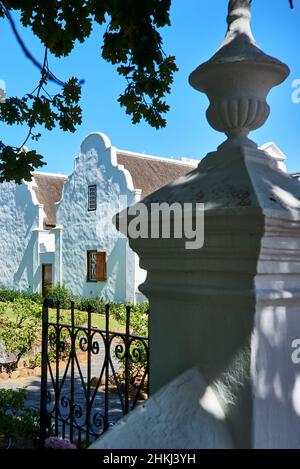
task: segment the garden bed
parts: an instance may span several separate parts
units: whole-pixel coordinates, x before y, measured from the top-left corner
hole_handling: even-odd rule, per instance
[[[8,354],[16,355],[14,360],[7,359],[3,361],[0,354],[0,379],[21,378],[38,375],[40,363],[41,326],[42,322],[42,298],[39,294],[23,293],[4,289],[0,289],[0,346],[5,347]],[[56,287],[50,292],[55,302],[60,301],[60,323],[70,324],[71,318],[70,305],[72,300],[77,307],[74,311],[75,319],[75,325],[87,326],[87,312],[89,308],[96,314],[92,314],[92,326],[98,329],[105,330],[105,304],[100,298],[76,298],[64,287]],[[132,332],[142,335],[147,335],[148,319],[146,312],[149,307],[145,304],[134,306],[131,320]],[[118,332],[125,332],[126,309],[124,304],[110,303],[110,316],[109,329]],[[49,316],[49,321],[56,322],[56,309],[51,309]]]

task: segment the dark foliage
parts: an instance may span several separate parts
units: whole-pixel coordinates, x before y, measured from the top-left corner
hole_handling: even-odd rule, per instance
[[[64,81],[57,78],[48,67],[48,51],[57,57],[67,56],[75,47],[76,41],[83,42],[90,36],[95,24],[107,25],[103,38],[102,55],[104,59],[117,67],[117,72],[124,77],[127,85],[123,93],[118,99],[119,103],[131,117],[133,123],[138,123],[143,119],[157,130],[167,124],[164,115],[169,109],[164,96],[170,91],[174,73],[177,69],[174,56],[166,56],[162,47],[162,39],[159,29],[170,24],[169,12],[172,0],[25,0],[0,0],[0,17],[9,21],[14,35],[25,55],[41,72],[40,80],[34,91],[22,97],[11,97],[0,101],[0,120],[9,125],[28,124],[28,133],[23,142],[17,146],[0,142],[0,181],[11,181],[31,180],[31,171],[44,165],[43,157],[35,151],[26,151],[25,145],[29,139],[37,140],[41,135],[34,130],[39,125],[51,131],[55,126],[65,131],[75,131],[82,118],[79,103],[83,81],[74,78]],[[28,49],[20,36],[13,18],[15,11],[19,12],[21,24],[25,27],[30,28],[46,47],[43,62],[39,62]],[[60,86],[60,91],[55,95],[50,95],[47,90],[47,84],[50,80]],[[290,7],[294,7],[293,0],[289,0]]]
[[[41,71],[41,79],[34,91],[22,97],[11,97],[0,103],[0,120],[9,125],[28,124],[28,136],[20,146],[13,146],[0,142],[0,181],[31,179],[31,171],[44,165],[43,158],[34,151],[27,151],[23,148],[29,138],[36,140],[41,136],[33,131],[39,125],[49,130],[58,127],[65,131],[75,132],[76,126],[81,123],[81,109],[79,105],[82,82],[73,77],[66,82],[59,80],[48,67],[48,52],[58,57],[67,56],[74,48],[76,41],[83,42],[89,37],[95,24],[107,24],[103,38],[102,57],[113,65],[117,65],[117,72],[125,78],[127,85],[124,92],[118,100],[132,119],[132,123],[138,123],[143,119],[156,128],[164,127],[166,123],[163,115],[170,109],[164,99],[165,94],[170,92],[170,86],[173,80],[173,73],[177,70],[174,57],[165,55],[162,48],[162,38],[158,31],[162,27],[170,24],[169,13],[171,0],[108,0],[104,1],[94,0],[26,0],[6,0],[0,2],[0,17],[9,21],[13,32],[26,57]],[[21,38],[13,18],[14,10],[19,12],[22,25],[32,30],[45,46],[45,53],[43,63],[39,62],[27,48]],[[52,97],[46,89],[48,81],[54,82],[61,87],[61,91]]]

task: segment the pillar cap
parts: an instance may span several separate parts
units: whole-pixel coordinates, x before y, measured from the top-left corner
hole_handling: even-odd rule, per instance
[[[220,48],[213,57],[195,69],[189,77],[189,82],[195,89],[204,93],[209,97],[210,105],[206,113],[209,124],[216,130],[226,133],[232,144],[240,143],[256,146],[247,137],[250,131],[257,129],[263,125],[269,116],[270,109],[266,101],[267,96],[270,90],[284,81],[290,73],[288,66],[275,58],[264,53],[258,46],[252,34],[250,24],[250,0],[230,0],[227,20],[228,28],[225,38]]]

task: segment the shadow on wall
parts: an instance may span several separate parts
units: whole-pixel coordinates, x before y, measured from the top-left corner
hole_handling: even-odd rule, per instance
[[[18,185],[10,183],[1,187],[2,191],[6,192],[6,200],[4,209],[3,230],[3,238],[2,255],[3,259],[2,268],[9,279],[8,282],[11,288],[27,290],[32,285],[34,273],[33,272],[33,262],[32,249],[34,245],[34,236],[31,229],[36,226],[38,214],[38,207],[33,204],[30,192],[25,184]]]
[[[300,339],[299,314],[299,308],[293,305],[293,299],[291,298],[291,308],[286,306],[286,298],[284,301],[285,305],[281,305],[278,299],[278,305],[263,308],[256,317],[256,333],[253,340],[254,352],[257,358],[253,364],[255,392],[254,420],[255,424],[255,447],[260,448],[299,448],[300,441],[299,437],[300,427],[300,364],[293,363],[292,356],[294,350],[291,345],[295,339]]]
[[[162,449],[221,449],[234,448],[234,443],[227,424],[223,410],[213,389],[208,386],[198,368],[194,367],[184,372],[153,395],[143,405],[139,406],[125,417],[92,445],[90,449],[151,449],[155,448]]]
[[[21,260],[17,271],[14,275],[14,286],[21,289],[26,289],[30,286],[30,291],[35,291],[35,286],[39,285],[40,277],[40,266],[34,273],[33,268],[33,260],[34,246],[36,242],[36,236],[33,232]],[[26,276],[28,284],[25,286],[26,280]]]
[[[25,184],[18,186],[17,184],[15,195],[16,207],[18,208],[22,207],[23,218],[26,224],[27,230],[25,234],[26,239],[29,236],[34,224],[37,220],[38,216],[38,207],[33,204],[30,192]]]

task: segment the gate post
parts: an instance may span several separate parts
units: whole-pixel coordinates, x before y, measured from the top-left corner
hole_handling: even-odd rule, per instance
[[[183,448],[216,447],[215,429],[221,419],[228,426],[236,448],[297,448],[299,444],[300,418],[300,386],[299,369],[291,359],[292,347],[300,337],[299,307],[300,302],[300,183],[274,166],[274,159],[248,138],[248,134],[265,124],[270,111],[266,99],[270,90],[285,80],[290,71],[286,65],[262,52],[255,42],[250,29],[250,0],[230,0],[228,16],[228,31],[221,47],[212,58],[197,68],[190,76],[190,85],[208,96],[210,103],[206,117],[213,128],[226,134],[228,138],[216,151],[208,154],[192,172],[145,197],[139,204],[121,212],[116,219],[117,228],[129,237],[131,248],[139,255],[141,268],[147,270],[147,279],[139,288],[149,299],[151,313],[149,336],[151,346],[150,359],[150,399],[143,412],[129,419],[99,442],[98,448],[114,448],[114,437],[126,441],[127,447],[143,448],[146,440],[150,448]],[[193,222],[197,227],[197,204],[204,204],[205,238],[201,249],[187,247],[186,237],[150,237],[152,232],[163,233],[164,225],[151,215],[158,206],[176,204],[182,206],[181,228],[189,206],[193,206],[192,212]],[[195,384],[193,399],[202,417],[197,422],[197,416],[183,424],[187,413],[179,399],[181,388],[168,394],[172,380],[176,390],[179,374],[185,376],[192,367],[199,370],[206,385],[205,390]],[[170,417],[161,401],[156,407],[157,418],[154,422],[152,403],[166,395],[173,413]],[[180,430],[173,435],[172,447],[168,438],[171,421],[176,421]],[[207,415],[214,416],[215,426],[206,425]],[[223,414],[216,410],[213,395],[218,398]],[[184,439],[189,432],[190,442]],[[140,236],[135,235],[141,225]],[[184,386],[189,387],[190,378]],[[147,228],[148,240],[144,234]]]

